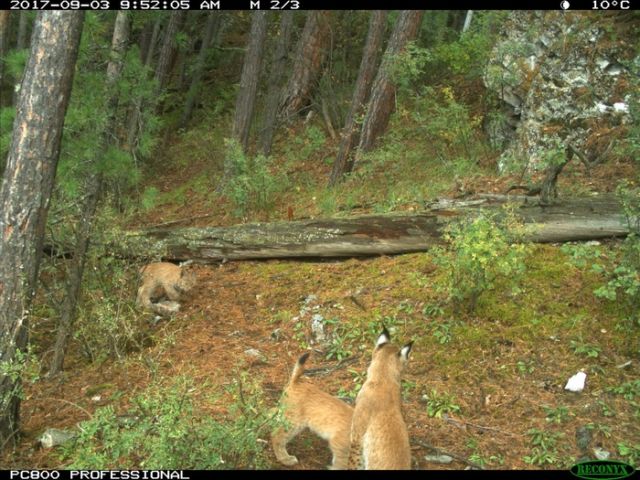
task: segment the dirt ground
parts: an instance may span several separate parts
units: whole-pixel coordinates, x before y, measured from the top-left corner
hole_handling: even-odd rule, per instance
[[[574,437],[577,427],[592,422],[609,425],[611,437],[594,435],[593,443],[615,453],[615,441],[639,442],[640,427],[628,403],[620,397],[605,393],[606,386],[638,378],[637,356],[629,368],[615,369],[630,358],[612,336],[614,317],[578,319],[585,325],[573,325],[584,335],[599,335],[602,354],[592,362],[579,358],[565,346],[575,333],[566,328],[565,313],[557,312],[564,323],[547,327],[543,323],[534,337],[524,330],[521,338],[506,318],[467,318],[460,332],[482,331],[476,335],[462,334],[446,344],[438,344],[425,326],[428,319],[420,312],[433,294],[425,290],[423,298],[410,272],[415,270],[429,280],[435,272],[423,254],[317,263],[285,261],[228,263],[217,266],[194,266],[200,283],[190,294],[183,311],[154,328],[157,339],[168,333],[176,335],[173,345],[149,348],[136,358],[153,357],[159,359],[159,377],[168,378],[180,374],[191,376],[195,385],[206,385],[195,397],[228,387],[239,371],[246,370],[259,380],[269,400],[275,405],[293,365],[311,336],[308,328],[300,333],[295,326],[305,299],[312,294],[317,297],[314,311],[339,320],[380,319],[393,312],[400,342],[415,340],[411,361],[404,375],[404,414],[409,430],[415,469],[463,469],[473,463],[474,453],[486,462],[485,468],[531,469],[522,459],[531,452],[529,428],[550,429],[541,406],[567,405],[572,415],[553,429],[565,433],[558,450],[569,458],[581,456]],[[1,461],[9,468],[63,468],[55,451],[37,448],[37,437],[48,427],[69,428],[84,420],[119,391],[124,398],[112,402],[120,406],[151,382],[152,374],[142,361],[107,362],[88,366],[75,347],[71,352],[63,377],[28,385],[22,408],[23,436],[17,451]],[[375,335],[367,340],[355,340],[347,367],[335,368],[329,375],[316,375],[309,379],[332,393],[354,389],[354,376],[365,373]],[[326,442],[307,432],[291,442],[289,449],[301,462],[294,469],[323,469],[331,462]],[[556,302],[572,290],[571,306],[576,311],[602,310],[605,306],[593,306],[593,295],[577,270],[565,276],[565,283],[549,293]],[[432,389],[454,395],[461,411],[442,418],[428,417],[425,397]],[[581,395],[562,390],[568,376],[583,367],[591,368],[586,390]],[[317,344],[308,368],[339,366],[335,359],[328,360]],[[431,446],[455,458],[448,466],[424,461],[424,456],[435,453]],[[226,411],[224,401],[206,407],[211,416]],[[38,334],[39,351],[46,351],[52,335]],[[617,417],[603,417],[600,399],[617,412]],[[544,297],[538,304],[520,305],[545,315]],[[264,360],[253,358],[244,352],[253,348],[264,354]],[[537,257],[553,254],[552,247],[540,247]],[[45,324],[37,326],[41,333],[52,327]],[[273,468],[284,468],[273,459]]]

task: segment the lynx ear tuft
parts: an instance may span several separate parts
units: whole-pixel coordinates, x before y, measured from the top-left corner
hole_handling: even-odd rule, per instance
[[[412,349],[413,341],[402,347],[399,353],[400,358],[404,361],[408,361],[411,350]]]
[[[379,336],[376,342],[376,347],[379,347],[385,344],[390,342],[391,337],[389,332],[388,331],[385,326],[383,326],[383,330],[381,334]]]
[[[299,357],[298,362],[300,365],[304,365],[308,359],[310,355],[310,352],[307,352],[305,353]]]

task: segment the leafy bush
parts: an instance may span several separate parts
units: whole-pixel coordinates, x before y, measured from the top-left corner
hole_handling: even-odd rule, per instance
[[[630,445],[624,442],[619,442],[617,445],[619,455],[623,457],[627,463],[636,468],[640,465],[640,443],[632,445]]]
[[[15,108],[11,107],[0,108],[0,179],[4,171],[5,164],[9,149],[12,137],[12,128],[15,115]]]
[[[193,395],[197,389],[191,380],[179,377],[171,386],[154,385],[133,399],[128,410],[118,415],[112,405],[98,409],[90,420],[83,422],[79,425],[80,433],[74,442],[63,447],[63,455],[70,469],[234,469],[263,468],[268,465],[264,452],[266,442],[260,440],[259,436],[269,431],[274,425],[276,415],[268,412],[264,405],[264,398],[257,381],[248,381],[249,375],[245,372],[239,376],[229,392],[233,397],[229,417],[211,417],[194,406]]]
[[[456,309],[464,306],[468,312],[474,312],[479,297],[483,292],[493,289],[499,280],[508,280],[514,294],[519,292],[518,284],[524,270],[525,244],[514,243],[521,238],[524,230],[522,224],[512,212],[508,212],[501,220],[495,215],[483,213],[472,219],[465,219],[449,226],[446,230],[444,237],[449,244],[450,251],[440,248],[436,249],[434,257],[435,263],[444,268],[447,276],[445,288]]]
[[[395,54],[389,61],[387,65],[387,70],[391,79],[398,87],[401,90],[410,88],[411,84],[423,74],[427,64],[432,58],[432,54],[430,50],[417,46],[415,42],[411,42],[406,45],[404,50]]]
[[[235,140],[225,140],[227,152],[225,159],[226,164],[225,171],[231,172],[231,177],[225,187],[225,192],[229,197],[234,206],[234,213],[239,217],[246,217],[249,212],[263,212],[268,213],[273,210],[275,194],[284,188],[284,178],[272,174],[269,169],[270,160],[262,155],[251,157],[245,155],[240,144]]]
[[[624,241],[621,250],[621,257],[619,263],[612,269],[607,269],[599,264],[594,264],[595,270],[606,274],[609,278],[608,282],[594,291],[595,296],[622,303],[628,307],[631,313],[627,320],[630,326],[640,327],[640,187],[632,188],[625,182],[618,187],[617,192],[622,204],[628,222],[630,233]]]
[[[469,30],[453,41],[440,43],[432,48],[429,69],[432,75],[463,75],[470,78],[479,77],[483,74],[498,31],[496,27],[504,22],[507,12],[493,12],[489,11],[481,12],[475,11]]]
[[[440,394],[434,389],[427,395],[425,395],[427,402],[427,413],[430,417],[441,418],[443,414],[454,413],[461,413],[461,407],[455,403],[455,398],[452,394],[444,393]]]
[[[292,143],[294,150],[293,149],[294,154],[297,159],[307,159],[323,149],[326,140],[326,136],[320,128],[313,125],[307,127],[303,136],[297,136],[293,138]]]
[[[564,437],[564,434],[541,430],[533,428],[527,431],[527,434],[530,438],[530,442],[532,446],[532,454],[528,456],[523,457],[524,461],[529,464],[542,466],[546,464],[556,464],[559,460],[559,456],[556,448],[558,440]]]
[[[457,174],[464,174],[469,164],[477,161],[485,152],[485,146],[479,136],[481,120],[481,116],[471,116],[467,106],[457,101],[453,90],[449,86],[438,89],[431,87],[424,87],[420,93],[415,95],[411,114],[414,120],[418,124],[440,160],[455,170]]]
[[[135,267],[109,257],[98,259],[92,256],[85,269],[83,285],[83,296],[78,305],[78,312],[73,335],[74,339],[80,343],[84,355],[91,361],[102,361],[108,358],[122,359],[132,351],[139,350],[145,341],[142,331],[142,318],[137,313],[133,304],[132,285],[136,285]]]

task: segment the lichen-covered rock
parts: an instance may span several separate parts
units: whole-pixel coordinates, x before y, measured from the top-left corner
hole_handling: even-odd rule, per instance
[[[500,98],[502,115],[495,115],[485,124],[494,145],[504,150],[500,163],[501,170],[514,161],[517,166],[527,161],[532,168],[544,167],[544,159],[571,144],[589,158],[594,159],[606,152],[612,140],[623,134],[625,124],[630,122],[629,107],[633,95],[637,96],[637,82],[631,71],[640,67],[640,57],[635,56],[633,43],[625,33],[625,23],[634,20],[624,14],[598,15],[586,13],[516,11],[511,14],[491,55],[484,77],[485,85]]]

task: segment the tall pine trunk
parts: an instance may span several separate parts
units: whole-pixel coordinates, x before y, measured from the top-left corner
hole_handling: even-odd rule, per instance
[[[209,12],[201,44],[188,93],[180,123],[180,127],[185,128],[191,118],[193,111],[199,92],[206,61],[208,49],[219,28],[222,17],[218,14]]]
[[[0,375],[0,449],[6,447],[19,431],[19,413],[21,389],[20,368],[27,345],[29,312],[35,290],[48,210],[59,156],[63,126],[71,89],[84,17],[84,12],[40,11],[36,19],[32,40],[31,52],[24,73],[5,173],[0,190],[0,312],[0,362],[3,366]]]
[[[142,106],[140,99],[135,99],[127,117],[127,137],[126,144],[131,152],[135,151],[135,146],[137,142],[137,135],[139,131],[139,122]],[[162,22],[162,17],[158,16],[154,24],[150,42],[144,56],[143,65],[149,69],[151,65],[158,41],[157,42]]]
[[[247,151],[250,129],[255,105],[257,89],[262,60],[262,55],[267,29],[267,17],[265,11],[257,11],[253,14],[248,46],[244,59],[239,91],[237,96],[234,120],[232,127],[232,138],[240,144],[243,151]],[[216,189],[217,192],[221,192],[230,178],[235,174],[230,159],[226,157],[224,163],[224,169],[223,176]]]
[[[264,123],[260,141],[263,154],[267,157],[270,153],[277,124],[278,106],[286,74],[286,70],[291,34],[293,27],[293,11],[287,10],[280,13],[280,22],[277,41],[272,61],[271,69],[268,82],[268,92],[266,102]]]
[[[162,44],[157,63],[154,78],[157,83],[157,93],[159,94],[164,88],[170,73],[170,70],[176,50],[176,36],[179,31],[186,15],[186,11],[172,11],[169,21],[163,37]]]
[[[300,112],[307,105],[319,74],[328,49],[327,47],[330,39],[329,16],[328,11],[309,11],[306,23],[298,43],[292,72],[287,85],[280,109],[283,117],[288,120],[294,115]]]
[[[146,50],[143,58],[143,62],[145,66],[150,66],[152,61],[153,56],[155,53],[161,26],[162,22],[162,18],[158,17],[154,23],[152,32],[149,44]]]
[[[102,175],[98,170],[99,157],[104,154],[109,146],[110,138],[115,138],[116,121],[116,111],[118,100],[116,89],[117,83],[123,68],[129,34],[130,24],[129,14],[125,11],[119,11],[116,18],[113,35],[109,62],[107,68],[106,84],[107,98],[105,107],[108,117],[104,132],[102,132],[102,142],[99,150],[94,157],[89,159],[89,173],[86,181],[81,215],[76,232],[75,246],[68,279],[66,296],[63,302],[54,349],[54,353],[49,373],[53,376],[62,370],[68,342],[76,315],[79,294],[96,211],[100,200],[103,180]]]
[[[416,38],[424,11],[414,10],[402,10],[397,20],[372,88],[371,96],[363,124],[358,149],[363,152],[371,150],[376,139],[386,130],[395,102],[395,86],[389,77],[389,66],[395,55],[403,51],[407,44]]]
[[[19,20],[17,38],[16,49],[21,50],[28,47],[28,36],[29,24],[28,13],[25,11],[19,11]]]
[[[254,112],[258,82],[261,69],[262,59],[267,28],[267,17],[266,12],[261,11],[259,12],[254,12],[247,51],[244,59],[239,90],[236,101],[235,114],[232,132],[234,138],[238,140],[246,152],[248,144],[250,128]]]
[[[10,35],[9,36],[10,28],[10,11],[6,10],[0,10],[0,90],[5,83],[5,63],[4,58],[8,50]]]
[[[333,166],[329,181],[329,186],[333,186],[339,182],[345,173],[349,172],[353,164],[350,160],[351,149],[358,143],[358,129],[356,123],[356,119],[361,116],[369,96],[378,61],[378,57],[383,42],[387,15],[387,11],[378,10],[371,13],[368,33],[365,45],[351,105],[342,134],[339,152]]]

